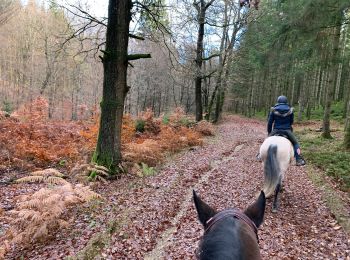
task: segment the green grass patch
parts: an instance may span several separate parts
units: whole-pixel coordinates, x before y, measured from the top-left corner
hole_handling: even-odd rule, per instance
[[[344,103],[342,102],[336,102],[338,103],[333,103],[331,107],[331,119],[339,122],[343,122],[344,120],[343,116],[344,114]],[[319,106],[312,110],[311,111],[310,116],[310,120],[323,120],[324,114],[324,108],[321,106]],[[303,113],[303,120],[307,120],[306,115],[307,114]],[[298,110],[298,107],[296,107],[296,114]]]
[[[325,180],[324,175],[312,167],[308,166],[308,175],[314,184],[322,190],[322,196],[325,201],[327,205],[331,210],[340,225],[345,229],[348,234],[350,234],[350,221],[349,214],[347,210],[347,205],[343,202],[341,198]]]
[[[340,184],[342,190],[346,191],[350,191],[350,152],[345,150],[343,143],[343,134],[332,135],[335,136],[331,139],[326,139],[322,138],[320,133],[313,131],[304,129],[296,133],[302,148],[303,154],[308,163],[310,163],[324,171],[328,175],[334,177]]]

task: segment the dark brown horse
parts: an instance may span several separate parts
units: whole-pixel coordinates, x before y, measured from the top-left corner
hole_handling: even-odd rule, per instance
[[[225,260],[242,259],[252,260],[261,259],[258,242],[257,228],[260,226],[263,221],[266,202],[264,192],[261,193],[258,199],[243,212],[237,209],[230,209],[219,212],[217,212],[198,197],[194,190],[193,192],[193,196],[199,219],[204,227],[205,231],[198,248],[196,254],[197,259],[204,260]]]

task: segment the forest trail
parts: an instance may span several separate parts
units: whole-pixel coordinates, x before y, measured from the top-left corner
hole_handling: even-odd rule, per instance
[[[67,256],[76,256],[79,251],[81,259],[194,259],[194,253],[203,230],[198,220],[192,200],[192,188],[210,205],[219,210],[231,207],[243,209],[254,201],[262,186],[263,178],[262,164],[256,160],[255,156],[266,135],[266,128],[263,122],[230,115],[218,126],[216,136],[209,139],[203,147],[196,147],[175,156],[159,170],[157,174],[151,177],[130,179],[126,178],[101,186],[99,191],[107,200],[101,207],[89,215],[80,214],[71,230],[56,237],[55,241],[44,247],[34,249],[26,255],[25,259],[63,259]],[[350,259],[350,241],[345,231],[337,223],[322,197],[320,190],[308,179],[305,168],[292,165],[286,173],[284,184],[285,189],[281,196],[280,211],[275,214],[271,213],[271,200],[268,201],[264,223],[259,230],[260,249],[263,259]],[[108,225],[113,220],[116,224],[111,235],[105,236],[103,244],[96,257],[87,258],[82,256],[87,243],[92,237],[109,230]]]
[[[145,192],[143,200],[147,204],[143,204],[145,211],[140,210],[130,217],[132,223],[124,230],[129,230],[131,237],[134,224],[140,222],[144,224],[142,233],[135,234],[134,239],[129,245],[130,251],[118,251],[115,246],[122,242],[118,238],[105,250],[104,255],[108,258],[119,257],[123,258],[170,259],[194,259],[194,251],[203,232],[202,228],[197,219],[196,213],[191,198],[191,191],[194,187],[202,198],[219,210],[230,207],[236,207],[243,209],[255,199],[262,186],[263,176],[262,166],[260,162],[256,161],[255,156],[266,135],[265,125],[258,121],[233,116],[228,118],[218,128],[217,135],[205,147],[184,153],[162,169],[157,176],[148,179],[150,187],[158,184],[159,188],[154,192]],[[271,213],[271,200],[267,204],[265,221],[259,232],[260,246],[263,259],[348,259],[350,255],[349,238],[342,228],[338,227],[330,211],[322,200],[320,192],[311,182],[306,175],[305,168],[292,165],[287,172],[284,184],[285,190],[282,194],[280,210],[277,214]],[[156,241],[151,244],[152,252],[143,253],[145,238],[151,233],[153,228],[157,229],[162,221],[169,221],[162,231],[158,233]],[[159,209],[149,206],[153,204],[159,205]],[[151,218],[151,223],[145,220]],[[141,200],[138,205],[142,205]]]

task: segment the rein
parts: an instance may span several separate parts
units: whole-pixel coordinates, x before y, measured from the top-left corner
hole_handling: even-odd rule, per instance
[[[206,228],[203,236],[210,232],[211,229],[215,224],[228,217],[232,217],[241,220],[246,223],[255,234],[257,239],[258,244],[259,243],[258,232],[258,230],[256,226],[252,220],[242,212],[236,209],[228,209],[218,213],[211,218],[206,222]],[[195,252],[197,260],[198,259],[199,259],[202,252],[198,251],[198,247]]]

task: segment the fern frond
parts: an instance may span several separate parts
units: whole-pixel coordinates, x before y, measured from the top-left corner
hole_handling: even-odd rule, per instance
[[[55,220],[57,219],[55,218],[59,216],[64,212],[65,208],[66,207],[55,206],[57,207],[50,208],[50,210],[49,210],[51,214],[50,215],[55,217],[54,221]]]
[[[90,187],[79,184],[75,186],[65,181],[64,185],[59,186],[55,186],[52,188],[43,188],[31,195],[24,195],[16,210],[9,211],[11,227],[7,233],[6,231],[6,238],[13,244],[27,245],[33,241],[42,239],[48,236],[49,233],[56,232],[61,228],[67,227],[69,223],[63,219],[64,214],[66,210],[79,203],[89,201],[95,198],[101,198],[101,196],[90,189]],[[60,177],[51,176],[51,178],[58,178]],[[35,176],[37,177],[41,177],[45,178],[45,176]]]
[[[60,178],[64,177],[64,174],[61,173],[57,170],[53,168],[49,168],[47,169],[41,170],[32,172],[30,175],[35,176],[51,176],[62,177]]]
[[[108,176],[109,176],[109,173],[105,171],[102,170],[98,170],[97,168],[96,172],[101,175]]]
[[[96,180],[102,181],[103,183],[108,184],[108,180],[107,182],[106,179],[98,175],[97,177],[96,175]]]
[[[18,179],[14,181],[18,183],[31,182],[41,182],[45,179],[44,178],[43,176],[25,176],[27,177],[23,177],[19,179]]]
[[[82,201],[82,200],[75,195],[74,194],[70,194],[70,195],[64,197],[64,202],[68,204],[75,204]]]
[[[109,169],[103,166],[95,164],[93,164],[93,167],[98,170],[101,170],[105,172],[109,172]]]
[[[51,176],[47,178],[44,181],[44,182],[52,184],[66,184],[70,183],[60,177]]]
[[[42,202],[43,205],[48,206],[55,204],[53,203],[58,203],[60,201],[61,197],[61,195],[59,194],[52,194],[52,195],[44,199]]]
[[[88,173],[94,172],[101,175],[107,176],[109,175],[108,172],[106,172],[102,170],[97,169],[93,167],[88,167],[87,169]]]
[[[32,197],[38,199],[42,199],[50,195],[52,191],[53,190],[50,190],[46,188],[41,188],[41,189],[33,194]]]
[[[40,212],[36,212],[34,213],[30,216],[32,221],[37,222],[41,222],[43,219],[43,217],[41,213]]]
[[[36,231],[33,236],[33,240],[38,240],[48,235],[48,231],[47,224],[44,224],[40,226]]]
[[[37,211],[30,209],[23,209],[19,211],[18,210],[17,214],[20,219],[21,217],[21,220],[28,220],[32,219],[32,218],[36,213],[37,215]]]
[[[98,199],[102,198],[101,196],[90,189],[90,187],[81,185],[82,184],[77,184],[74,190],[75,190],[75,193],[83,200],[87,202],[94,199]]]
[[[31,200],[25,201],[20,204],[20,207],[23,208],[31,209],[36,208],[40,208],[42,204],[41,200],[37,199],[33,199]]]
[[[90,164],[83,164],[79,165],[79,164],[77,165],[72,169],[70,173],[72,174],[70,175],[73,175],[80,171],[84,170],[85,171],[84,169],[87,169],[85,168],[90,167]]]

